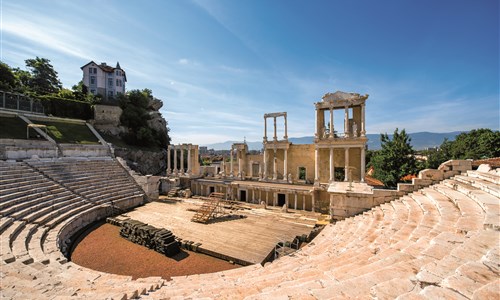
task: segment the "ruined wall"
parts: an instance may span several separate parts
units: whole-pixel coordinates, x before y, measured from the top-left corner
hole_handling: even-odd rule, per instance
[[[314,182],[314,167],[315,169],[314,160],[314,144],[292,144],[289,149],[287,157],[288,161],[288,172],[292,174],[293,182],[299,182],[299,167],[306,167],[306,182]],[[283,171],[283,163],[281,160],[281,167],[279,163],[278,166]]]

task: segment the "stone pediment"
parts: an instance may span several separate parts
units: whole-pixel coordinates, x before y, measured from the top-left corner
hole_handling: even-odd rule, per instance
[[[328,93],[323,96],[322,99],[324,102],[339,101],[350,101],[365,100],[369,97],[368,96],[367,94],[363,96],[357,93],[350,93],[339,91],[334,92],[336,93]]]

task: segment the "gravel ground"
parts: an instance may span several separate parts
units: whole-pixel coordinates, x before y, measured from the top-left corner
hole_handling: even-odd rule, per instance
[[[75,248],[71,256],[71,260],[77,264],[92,269],[109,273],[132,276],[134,279],[139,278],[153,276],[160,276],[166,280],[170,280],[172,276],[177,276],[208,273],[237,268],[241,266],[230,264],[229,262],[198,253],[183,250],[175,256],[170,258],[147,248],[133,243],[123,238],[119,234],[120,227],[105,223],[99,226],[86,235],[78,244]]]

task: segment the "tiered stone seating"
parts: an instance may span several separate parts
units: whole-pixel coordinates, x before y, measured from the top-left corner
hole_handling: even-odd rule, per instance
[[[471,172],[418,191],[354,217],[327,226],[315,240],[291,256],[284,257],[264,267],[255,266],[217,273],[174,278],[158,291],[144,299],[223,298],[268,299],[293,297],[300,298],[334,299],[338,298],[415,299],[433,298],[468,299],[498,298],[500,294],[499,278],[500,260],[499,253],[500,235],[497,225],[492,221],[495,216],[498,223],[500,198],[495,193],[500,177],[492,172],[486,175]],[[487,190],[464,180],[490,178]],[[458,187],[451,184],[458,180],[464,184]]]
[[[14,260],[8,263],[4,259],[0,275],[5,297],[10,298],[115,298],[129,298],[137,296],[144,299],[227,298],[265,299],[286,298],[335,298],[418,299],[436,298],[459,299],[496,299],[500,296],[499,287],[500,257],[499,253],[500,235],[499,226],[500,200],[495,191],[500,183],[500,175],[494,171],[483,174],[474,170],[376,207],[357,216],[329,225],[308,245],[289,256],[285,256],[265,266],[256,265],[217,273],[176,277],[164,285],[159,278],[148,278],[133,282],[129,277],[102,273],[76,266],[62,257],[58,241],[65,240],[69,228],[79,228],[81,220],[88,219],[89,212],[82,212],[65,219],[51,227],[31,222],[32,218],[19,219],[7,214],[0,219],[1,239],[8,241]],[[23,239],[32,260],[17,260],[15,252],[24,252]],[[66,184],[68,178],[59,180]],[[8,193],[18,193],[10,188]],[[46,258],[41,261],[39,254]]]
[[[58,160],[49,162],[32,160],[27,162],[33,167],[53,180],[59,183],[73,192],[96,204],[103,204],[107,203],[124,208],[137,205],[143,201],[143,192],[135,184],[128,174],[118,163],[111,159],[101,159],[97,160]]]
[[[94,215],[107,208],[97,204],[107,201],[91,201],[76,194],[68,188],[40,173],[25,163],[0,161],[0,237],[1,241],[0,279],[2,283],[1,298],[26,299],[53,299],[58,297],[65,299],[73,296],[79,299],[114,298],[118,299],[129,298],[157,289],[163,284],[163,279],[155,277],[132,282],[130,277],[103,273],[83,268],[67,261],[61,252],[66,238],[63,232],[67,231],[72,233],[96,219]],[[134,185],[135,195],[142,196]],[[91,221],[82,222],[86,218]],[[101,172],[100,168],[94,172]],[[90,168],[95,166],[86,165]],[[98,191],[99,187],[93,189]]]

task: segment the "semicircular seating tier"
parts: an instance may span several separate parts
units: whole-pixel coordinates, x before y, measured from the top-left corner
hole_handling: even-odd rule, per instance
[[[68,238],[79,229],[108,213],[110,209],[124,209],[136,205],[142,195],[140,190],[126,175],[118,163],[110,159],[99,161],[46,162],[34,161],[10,163],[0,161],[0,176],[1,288],[2,297],[16,299],[64,299],[68,298],[83,299],[179,299],[192,298],[261,299],[290,298],[325,299],[329,298],[420,299],[436,298],[459,299],[498,299],[500,292],[500,171],[492,170],[487,172],[469,171],[376,207],[359,215],[326,226],[312,242],[292,255],[283,257],[265,266],[256,265],[210,274],[175,277],[168,282],[156,277],[133,280],[129,277],[104,273],[88,269],[67,261],[61,251],[67,251]],[[116,196],[115,184],[125,185],[134,197]],[[109,180],[109,186],[103,187],[94,184]],[[72,185],[73,180],[85,183]],[[98,178],[109,174],[108,179]]]

